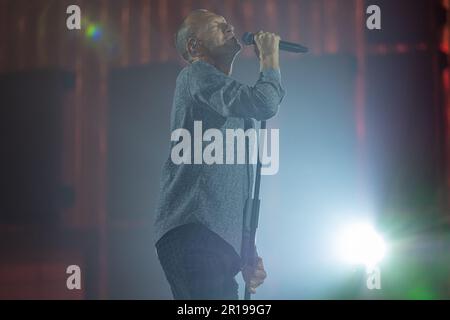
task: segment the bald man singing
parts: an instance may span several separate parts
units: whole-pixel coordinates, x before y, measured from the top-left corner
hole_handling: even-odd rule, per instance
[[[253,172],[251,163],[233,164],[177,163],[169,156],[162,170],[160,201],[155,226],[157,255],[171,288],[174,299],[219,299],[238,300],[238,284],[235,277],[241,270],[245,282],[254,294],[266,277],[262,259],[258,257],[256,266],[243,266],[240,256],[243,216],[245,201],[251,196]],[[230,77],[234,60],[242,47],[234,33],[234,28],[223,17],[206,10],[195,10],[186,17],[176,34],[176,48],[187,64],[177,78],[171,115],[171,130],[186,129],[194,138],[194,122],[201,122],[203,130],[214,128],[220,130],[225,138],[226,129],[248,129],[254,127],[254,120],[267,120],[276,115],[284,95],[279,68],[279,35],[260,31],[255,36],[255,50],[260,62],[259,78],[254,86],[247,86]],[[179,141],[171,141],[172,149]]]

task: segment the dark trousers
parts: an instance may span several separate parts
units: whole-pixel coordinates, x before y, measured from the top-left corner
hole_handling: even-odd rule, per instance
[[[156,245],[157,252],[160,262],[170,286],[174,299],[181,300],[193,299],[206,300],[212,299],[223,300],[238,300],[238,285],[234,277],[240,270],[240,259],[231,246],[214,233],[199,224],[189,224],[171,230],[158,241]]]

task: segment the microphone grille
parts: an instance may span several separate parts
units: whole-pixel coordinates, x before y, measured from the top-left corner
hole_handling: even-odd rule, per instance
[[[253,33],[249,32],[245,32],[242,37],[242,42],[246,45],[253,45],[254,43],[254,37]]]

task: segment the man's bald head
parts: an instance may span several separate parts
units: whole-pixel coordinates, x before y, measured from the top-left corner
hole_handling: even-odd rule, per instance
[[[236,38],[233,43],[232,38],[234,38],[234,27],[227,23],[224,17],[204,9],[193,10],[184,20],[175,36],[175,44],[178,52],[187,62],[191,62],[200,56],[220,56],[224,56],[229,55],[233,56],[240,51],[240,45]]]
[[[202,23],[204,23],[207,18],[214,14],[208,10],[202,9],[197,10],[193,11],[186,17],[181,25],[178,30],[175,36],[175,42],[176,48],[178,52],[186,61],[191,62],[192,58],[189,53],[187,49],[188,41],[193,38],[197,38],[198,33]]]

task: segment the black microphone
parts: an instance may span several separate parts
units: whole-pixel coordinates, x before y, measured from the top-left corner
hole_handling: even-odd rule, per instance
[[[285,51],[296,53],[305,53],[309,51],[308,48],[299,44],[289,42],[285,41],[280,41],[279,45],[279,49]],[[254,39],[254,34],[250,32],[246,32],[242,37],[242,40],[245,45],[253,45],[255,44]]]

